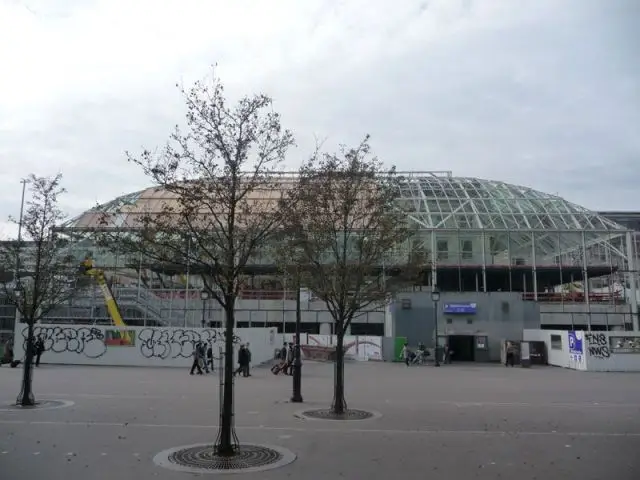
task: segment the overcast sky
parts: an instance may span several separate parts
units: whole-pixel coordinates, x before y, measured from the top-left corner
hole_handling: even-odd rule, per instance
[[[173,125],[184,120],[184,107],[175,82],[190,83],[209,74],[213,62],[231,97],[261,91],[273,96],[285,126],[295,131],[298,145],[287,160],[293,170],[310,151],[316,137],[327,138],[327,145],[355,142],[370,132],[375,152],[390,165],[412,170],[452,170],[455,175],[498,179],[554,193],[592,209],[639,209],[640,151],[640,1],[634,0],[253,0],[0,0],[0,163],[0,221],[19,213],[20,179],[31,172],[41,175],[63,172],[68,193],[64,207],[73,215],[113,197],[149,186],[149,181],[133,166],[127,164],[123,152],[163,144]],[[10,226],[1,224],[2,234],[11,234]]]

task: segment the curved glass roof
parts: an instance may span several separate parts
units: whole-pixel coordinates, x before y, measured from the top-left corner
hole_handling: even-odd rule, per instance
[[[474,229],[525,230],[626,231],[624,227],[593,212],[559,197],[524,187],[497,181],[466,177],[454,177],[450,175],[438,175],[418,174],[401,177],[401,201],[413,220],[423,227],[431,229]]]
[[[558,197],[529,188],[497,181],[466,177],[455,177],[446,172],[423,173],[419,172],[400,172],[399,176],[400,182],[400,196],[398,200],[411,219],[420,227],[425,229],[448,230],[469,230],[482,229],[511,231],[524,230],[532,231],[541,230],[606,232],[611,231],[622,233],[626,228],[596,213]],[[175,195],[154,187],[121,196],[99,207],[87,211],[63,224],[62,228],[99,228],[103,213],[112,213],[113,226],[119,227],[136,224],[130,218],[145,212],[160,211],[162,203],[175,201]]]

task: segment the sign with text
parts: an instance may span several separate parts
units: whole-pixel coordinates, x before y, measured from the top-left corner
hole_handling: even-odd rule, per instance
[[[569,350],[570,354],[584,354],[583,345],[583,337],[582,332],[572,331],[568,331],[568,340]]]
[[[455,303],[453,304],[444,304],[444,310],[443,308],[444,313],[455,314],[476,314],[477,310],[477,303]]]

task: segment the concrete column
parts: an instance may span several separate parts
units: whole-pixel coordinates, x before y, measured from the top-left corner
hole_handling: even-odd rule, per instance
[[[437,248],[437,244],[435,230],[431,230],[431,245],[432,263],[431,261],[432,267],[432,286],[437,286],[437,254],[438,256]]]
[[[630,231],[626,233],[626,251],[628,259],[628,276],[631,293],[630,295],[631,305],[632,323],[634,331],[639,331],[640,329],[638,314],[637,287],[638,289],[637,280],[638,273],[635,258],[633,237]]]
[[[588,330],[591,331],[591,316],[590,301],[589,297],[590,293],[588,273],[587,251],[586,244],[586,236],[583,230],[581,237],[582,242],[583,284],[583,292],[585,299],[585,303],[587,312],[588,324]]]
[[[390,298],[385,306],[384,317],[384,337],[394,337],[395,327],[394,329],[393,312],[393,304]]]
[[[531,241],[532,251],[532,270],[533,288],[534,300],[537,301],[538,299],[537,271],[537,265],[536,249],[535,236],[535,232],[531,231],[532,237]]]
[[[482,237],[482,278],[483,292],[487,292],[487,287],[486,266],[486,247],[487,249],[486,240],[486,235],[484,230],[483,229],[481,239]]]

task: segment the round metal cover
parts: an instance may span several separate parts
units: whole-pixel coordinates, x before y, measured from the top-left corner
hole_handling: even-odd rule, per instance
[[[339,420],[343,421],[358,420],[366,420],[380,417],[381,415],[376,412],[354,409],[349,409],[343,414],[337,414],[331,411],[331,409],[315,409],[313,410],[305,410],[297,413],[296,415],[302,418],[317,420]]]
[[[0,411],[15,411],[38,410],[46,410],[63,408],[73,406],[74,402],[66,400],[41,400],[36,402],[34,406],[23,406],[15,403],[2,405],[0,407]]]
[[[247,444],[240,445],[236,455],[230,457],[220,456],[216,454],[213,444],[200,444],[180,447],[161,452],[154,458],[154,462],[159,466],[182,472],[219,474],[230,473],[247,473],[263,471],[284,466],[294,461],[297,457],[291,452],[281,447],[265,445]]]

